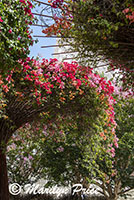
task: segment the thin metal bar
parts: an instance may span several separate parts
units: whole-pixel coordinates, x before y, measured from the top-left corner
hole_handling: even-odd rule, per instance
[[[30,25],[32,26],[36,26],[43,27],[48,27],[46,25],[34,24]]]
[[[47,15],[36,13],[31,13],[34,15],[45,17],[53,18],[55,17]]]
[[[95,69],[96,68],[105,67],[109,65],[108,62],[107,64],[99,65],[93,68]]]
[[[77,57],[73,57],[71,58],[64,58],[61,60],[70,60],[73,59],[71,60],[75,59],[79,59]]]
[[[66,46],[70,46],[70,44],[65,44],[63,45],[53,45],[45,46],[41,46],[41,48],[45,48],[54,47],[59,47]]]
[[[36,0],[35,1],[41,4],[47,5],[48,6],[52,6],[50,4],[46,3]]]
[[[42,37],[47,38],[45,37],[52,38],[73,38],[71,37],[66,37],[54,36],[47,36],[41,35],[43,36],[37,35],[32,36],[35,37]]]
[[[57,36],[45,36],[33,35],[33,37],[39,37],[50,38],[50,37],[53,38],[57,38]]]
[[[78,59],[80,58],[77,57],[74,57],[70,58],[63,58],[63,60]],[[110,64],[105,64],[107,65],[100,65],[93,68],[95,69],[101,67],[108,66]],[[53,55],[53,54],[52,53],[52,55]]]
[[[77,51],[72,51],[68,52],[62,52],[56,53],[52,53],[52,55],[57,55],[64,54],[73,53],[77,53]]]

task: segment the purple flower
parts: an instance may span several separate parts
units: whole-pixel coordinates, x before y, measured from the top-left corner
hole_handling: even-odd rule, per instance
[[[60,147],[56,149],[60,152],[63,152],[64,150],[64,148],[62,147]]]
[[[30,159],[28,160],[33,160],[33,158],[30,154],[28,158]]]
[[[43,130],[44,135],[47,137],[48,135],[49,134],[45,131],[47,130]]]
[[[22,158],[25,160],[23,161],[27,161],[27,157]]]

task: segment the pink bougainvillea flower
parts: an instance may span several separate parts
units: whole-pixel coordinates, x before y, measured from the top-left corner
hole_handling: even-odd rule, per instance
[[[12,30],[11,29],[7,32],[12,33]]]
[[[118,143],[116,141],[114,144],[117,149],[118,147]]]
[[[123,12],[124,14],[129,12],[131,10],[128,8],[124,9]]]
[[[0,22],[4,22],[3,21],[0,16]]]
[[[25,0],[20,0],[20,2],[26,4]]]
[[[31,14],[31,9],[25,8],[24,7],[25,14],[30,14],[31,16],[32,12]]]
[[[29,4],[29,8],[33,8],[33,6],[31,2],[29,1],[26,2]]]

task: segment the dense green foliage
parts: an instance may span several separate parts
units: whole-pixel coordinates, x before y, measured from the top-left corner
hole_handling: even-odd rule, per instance
[[[108,155],[103,152],[103,155],[105,155],[105,159],[100,159],[98,155],[94,158],[94,162],[89,171],[93,171],[95,173],[92,173],[94,179],[93,182],[95,184],[101,188],[101,193],[105,196],[107,200],[116,199],[120,196],[125,195],[126,192],[132,189],[134,189],[134,173],[133,175],[134,169],[134,117],[133,119],[134,113],[134,98],[132,97],[126,99],[121,97],[119,98],[118,96],[117,101],[117,105],[116,103],[115,108],[116,116],[115,114],[117,124],[116,133],[117,136],[119,140],[118,143],[118,149],[117,147],[114,151],[114,147],[112,150],[115,155],[113,158],[107,157]],[[89,162],[90,165],[90,163],[91,155],[87,155],[87,159],[85,160]],[[108,163],[111,159],[112,163],[112,167],[110,167]],[[109,147],[113,147],[112,143],[111,145],[110,143]],[[92,183],[92,181],[89,177],[89,181],[91,181]],[[93,145],[90,147],[93,148]],[[107,153],[109,152],[108,150]]]
[[[15,146],[11,150],[12,144],[8,153],[10,157],[9,167],[9,171],[12,171],[11,166],[11,162],[14,166],[14,170],[17,167],[24,170],[19,170],[17,174],[13,173],[10,174],[11,180],[23,182],[25,183],[27,178],[23,176],[27,168],[29,168],[29,177],[35,176],[36,172],[40,172],[39,177],[36,178],[44,178],[49,180],[46,186],[51,185],[51,186],[57,184],[66,186],[81,182],[84,187],[88,188],[90,183],[94,183],[95,185],[100,187],[101,194],[102,194],[109,200],[115,199],[126,192],[134,188],[133,174],[134,170],[134,121],[133,117],[134,113],[134,99],[132,98],[125,99],[121,97],[117,97],[117,104],[115,105],[116,119],[117,125],[116,134],[119,140],[117,146],[119,148],[114,148],[114,144],[110,143],[108,145],[109,149],[105,149],[107,141],[103,140],[100,136],[96,134],[89,136],[88,131],[83,132],[83,127],[79,120],[79,117],[72,121],[71,115],[66,120],[59,115],[58,114],[57,119],[43,128],[43,132],[40,130],[37,134],[33,132],[29,124],[25,129],[34,136],[32,142],[23,129],[19,131],[22,131],[20,139],[14,141]],[[20,150],[17,149],[21,149],[22,154],[22,162],[24,162],[23,168],[20,166],[21,161],[17,161],[13,158],[19,158]],[[89,131],[96,132],[96,126],[92,126]],[[114,154],[111,158],[110,150]],[[32,152],[38,152],[38,154],[33,154]],[[88,122],[88,116],[85,116]],[[20,144],[23,139],[23,145]],[[42,124],[38,124],[40,128]],[[32,157],[28,158],[32,153]],[[31,166],[33,166],[32,172],[31,170]],[[99,124],[100,129],[102,124]]]
[[[27,57],[29,53],[29,46],[33,44],[33,42],[29,29],[29,24],[32,24],[33,20],[33,16],[31,12],[31,9],[33,6],[30,1],[16,0],[11,0],[5,1],[7,0],[1,0],[0,3],[0,71],[6,70],[12,68],[17,64],[18,60],[23,59]]]

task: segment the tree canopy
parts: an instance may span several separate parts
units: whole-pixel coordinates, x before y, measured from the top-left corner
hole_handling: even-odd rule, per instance
[[[59,10],[59,15],[54,16],[55,23],[42,32],[48,35],[57,35],[57,37],[61,37],[61,42],[70,44],[71,51],[77,52],[76,56],[79,62],[85,63],[94,67],[99,66],[102,62],[109,66],[111,71],[112,70],[118,69],[118,73],[120,74],[120,80],[122,80],[125,86],[125,88],[129,87],[133,87],[134,71],[134,56],[133,58],[134,47],[133,49],[134,43],[133,37],[134,31],[134,12],[133,1],[131,0],[118,1],[118,0],[107,1],[87,0],[86,1],[82,0],[70,1],[66,0],[64,1],[51,1],[51,6],[55,9]]]

